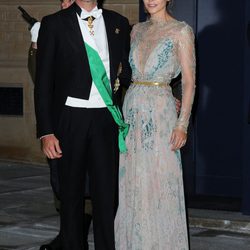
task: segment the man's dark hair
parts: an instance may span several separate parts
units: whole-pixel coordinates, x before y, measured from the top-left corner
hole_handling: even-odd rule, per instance
[[[105,0],[97,0],[98,8],[102,8],[103,6],[103,4]]]

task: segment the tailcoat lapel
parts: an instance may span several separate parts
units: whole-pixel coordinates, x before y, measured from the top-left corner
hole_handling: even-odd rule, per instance
[[[113,54],[112,54],[114,46],[114,31],[115,29],[114,22],[112,22],[112,20],[108,12],[104,9],[103,10],[103,16],[105,24],[107,37],[108,43],[109,52],[110,66],[110,77],[112,89],[114,88],[114,81],[116,77],[115,74],[113,66]]]
[[[64,25],[66,34],[71,46],[74,51],[83,58],[88,61],[86,49],[84,45],[84,42],[77,18],[76,13],[79,12],[79,6],[77,6],[74,2],[69,8],[62,12],[62,15],[65,15],[65,18],[62,18]],[[110,76],[112,91],[114,88],[114,83],[116,78],[116,74],[114,68],[113,62],[114,58],[113,52],[115,49],[117,45],[117,38],[115,33],[116,27],[114,22],[109,12],[104,9],[103,12],[103,16],[105,24],[106,31],[109,51],[110,67]]]
[[[83,58],[87,58],[87,53],[84,45],[84,41],[82,35],[78,21],[76,13],[77,13],[76,9],[77,7],[75,3],[74,2],[63,14],[67,17],[62,19],[63,20],[66,34],[67,35],[70,42],[71,46],[73,50],[78,52]]]

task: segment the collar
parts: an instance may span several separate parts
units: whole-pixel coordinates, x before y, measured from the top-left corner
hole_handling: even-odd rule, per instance
[[[89,12],[82,8],[78,5],[75,3],[74,2],[74,7],[76,12],[82,20],[83,19],[84,19],[90,16],[92,16],[96,18],[97,20],[102,14],[102,9],[98,9],[98,7],[97,6]]]

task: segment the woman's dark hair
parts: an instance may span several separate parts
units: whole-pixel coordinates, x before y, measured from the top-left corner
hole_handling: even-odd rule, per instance
[[[170,14],[171,12],[171,10],[173,6],[173,0],[171,0],[167,2],[166,9]]]

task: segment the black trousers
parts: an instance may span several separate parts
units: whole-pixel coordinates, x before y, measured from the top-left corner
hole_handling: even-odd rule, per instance
[[[90,190],[93,207],[93,219],[95,250],[114,250],[114,230],[115,200],[117,183],[118,143],[118,129],[108,109],[104,108],[92,109],[66,107],[61,116],[57,135],[62,151],[62,157],[58,162],[61,208],[60,215],[61,219],[60,234],[62,240],[63,250],[83,250],[83,212],[84,207],[83,198],[85,191],[85,180],[86,173],[88,170],[90,181]]]

